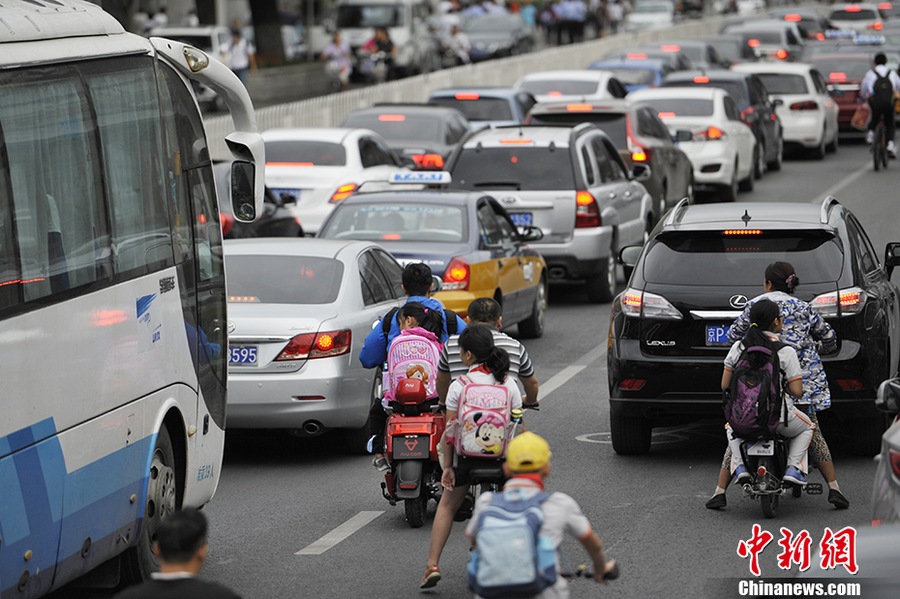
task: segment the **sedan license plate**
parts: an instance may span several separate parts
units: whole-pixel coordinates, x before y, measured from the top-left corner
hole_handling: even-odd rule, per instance
[[[233,365],[255,365],[257,362],[258,350],[257,346],[238,346],[229,346],[229,363]]]
[[[751,456],[774,456],[774,441],[768,440],[766,441],[758,441],[747,447],[747,454]]]
[[[403,436],[401,437],[394,437],[392,441],[392,459],[429,459],[429,443],[430,437],[426,436]]]
[[[730,325],[706,325],[706,346],[727,346],[732,345],[727,336]]]
[[[525,213],[509,213],[510,218],[516,226],[529,226],[533,225],[533,214],[529,212]]]
[[[289,188],[273,188],[270,190],[276,198],[282,199],[282,201],[286,201],[290,198],[293,198],[295,202],[299,203],[301,195],[301,190],[297,189]]]

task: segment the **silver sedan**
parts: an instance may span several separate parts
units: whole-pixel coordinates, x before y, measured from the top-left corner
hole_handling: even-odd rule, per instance
[[[368,413],[379,393],[377,371],[364,369],[358,359],[359,349],[376,321],[405,298],[401,286],[401,267],[385,250],[372,243],[312,239],[233,239],[225,242],[226,287],[228,292],[229,372],[227,425],[231,428],[291,429],[305,436],[315,436],[329,429],[345,429],[351,449],[363,452],[368,436]]]

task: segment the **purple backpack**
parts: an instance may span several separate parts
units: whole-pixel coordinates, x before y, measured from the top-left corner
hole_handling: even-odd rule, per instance
[[[774,349],[761,346],[750,346],[743,350],[733,370],[730,386],[725,395],[724,402],[725,417],[735,434],[740,438],[755,439],[760,437],[773,438],[782,413],[787,424],[787,413],[781,387],[779,358],[777,353],[784,345],[778,343]]]

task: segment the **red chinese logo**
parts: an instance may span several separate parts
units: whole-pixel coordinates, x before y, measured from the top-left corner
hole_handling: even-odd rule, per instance
[[[819,564],[823,570],[832,569],[843,566],[849,574],[856,574],[859,570],[856,558],[856,530],[852,527],[846,527],[835,532],[826,527],[819,545],[821,556]],[[777,558],[778,568],[789,571],[794,564],[798,565],[801,572],[809,569],[811,565],[811,557],[812,539],[808,531],[804,530],[795,535],[791,530],[783,527],[780,529],[781,537],[777,544],[782,549]],[[753,524],[751,539],[738,541],[737,555],[743,559],[750,558],[750,571],[755,576],[760,576],[759,556],[770,542],[774,539],[774,535],[762,529],[759,524]]]
[[[786,570],[790,570],[793,563],[799,565],[799,571],[804,571],[810,568],[810,551],[812,540],[807,530],[803,530],[794,537],[792,531],[786,528],[780,528],[782,537],[777,544],[783,548],[777,559],[779,568]]]
[[[753,524],[752,537],[747,541],[740,541],[737,548],[737,554],[742,558],[750,558],[750,571],[756,576],[760,576],[760,571],[758,557],[763,550],[774,538],[772,534],[767,531],[763,531],[759,524]]]
[[[833,569],[840,565],[844,567],[849,574],[856,574],[858,570],[858,565],[856,561],[856,530],[851,527],[846,527],[836,532],[832,532],[827,526],[820,544],[821,556],[820,566],[824,569]]]

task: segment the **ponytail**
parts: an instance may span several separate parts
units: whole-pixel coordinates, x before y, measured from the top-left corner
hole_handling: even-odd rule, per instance
[[[498,383],[504,382],[510,367],[509,354],[503,349],[495,346],[492,330],[486,325],[470,325],[459,335],[459,344],[460,348],[470,352],[475,356],[476,363],[484,365],[491,372]]]
[[[510,360],[508,352],[502,348],[494,347],[491,352],[483,363],[491,372],[498,383],[503,383],[505,380],[510,367]]]
[[[755,346],[760,346],[768,348],[774,352],[776,348],[775,344],[765,335],[764,331],[770,331],[776,318],[780,317],[780,307],[774,302],[767,299],[761,299],[754,303],[750,309],[749,316],[751,323],[742,341],[744,348]],[[754,368],[758,368],[762,365],[750,364]]]
[[[428,308],[418,302],[408,302],[398,310],[398,315],[399,319],[410,317],[416,321],[418,326],[432,333],[440,339],[443,332],[443,314],[441,310],[436,310]]]

